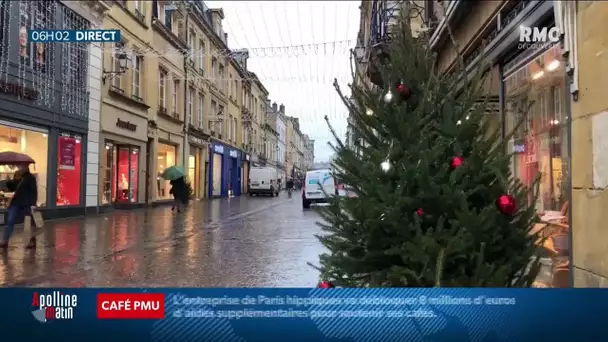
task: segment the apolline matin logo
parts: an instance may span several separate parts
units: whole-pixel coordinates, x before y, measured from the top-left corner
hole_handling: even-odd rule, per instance
[[[74,310],[78,304],[78,296],[74,294],[66,294],[59,291],[53,291],[50,293],[43,293],[35,292],[33,293],[31,305],[32,309],[32,313],[35,319],[43,323],[44,323],[56,320],[72,320],[74,317]]]
[[[552,46],[560,42],[560,30],[556,27],[531,27],[520,25],[519,40],[518,49],[541,49]]]

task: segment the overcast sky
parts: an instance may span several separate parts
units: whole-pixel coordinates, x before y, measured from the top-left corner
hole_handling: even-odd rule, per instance
[[[344,92],[350,93],[346,86],[352,79],[350,70],[349,51],[355,44],[359,26],[359,9],[360,1],[204,1],[211,8],[223,8],[225,16],[223,26],[228,35],[228,44],[230,48],[246,48],[250,50],[249,69],[256,73],[270,93],[270,100],[286,106],[286,114],[300,118],[301,130],[315,140],[315,161],[327,161],[333,152],[326,142],[334,140],[323,117],[327,115],[338,134],[343,138],[346,132],[346,121],[348,113],[332,85],[336,77]]]

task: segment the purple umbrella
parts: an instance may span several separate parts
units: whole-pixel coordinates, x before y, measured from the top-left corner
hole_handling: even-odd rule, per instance
[[[6,151],[8,152],[0,152],[0,165],[7,165],[28,164],[35,164],[35,161],[29,156],[25,154],[21,153]]]

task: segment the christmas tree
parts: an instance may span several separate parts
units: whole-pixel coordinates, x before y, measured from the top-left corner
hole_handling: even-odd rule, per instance
[[[530,287],[539,270],[537,238],[531,231],[537,219],[535,210],[536,192],[524,186],[510,172],[510,161],[501,132],[488,121],[483,89],[484,74],[468,75],[467,82],[463,84],[464,69],[461,61],[459,71],[450,75],[436,71],[436,60],[424,36],[414,37],[409,19],[404,16],[390,42],[390,54],[381,67],[384,89],[374,89],[364,85],[350,85],[352,97],[346,98],[336,84],[336,88],[351,113],[352,129],[358,142],[354,147],[345,145],[334,132],[336,157],[333,161],[335,176],[353,189],[357,197],[335,197],[328,206],[321,209],[323,234],[318,237],[328,251],[320,256],[318,268],[325,284],[346,287]]]

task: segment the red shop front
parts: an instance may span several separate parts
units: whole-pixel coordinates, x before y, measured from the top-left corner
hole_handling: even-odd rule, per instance
[[[121,203],[137,203],[138,199],[138,181],[140,149],[136,146],[116,144],[112,142],[106,141],[104,151],[104,156],[103,158],[104,164],[102,204]]]

